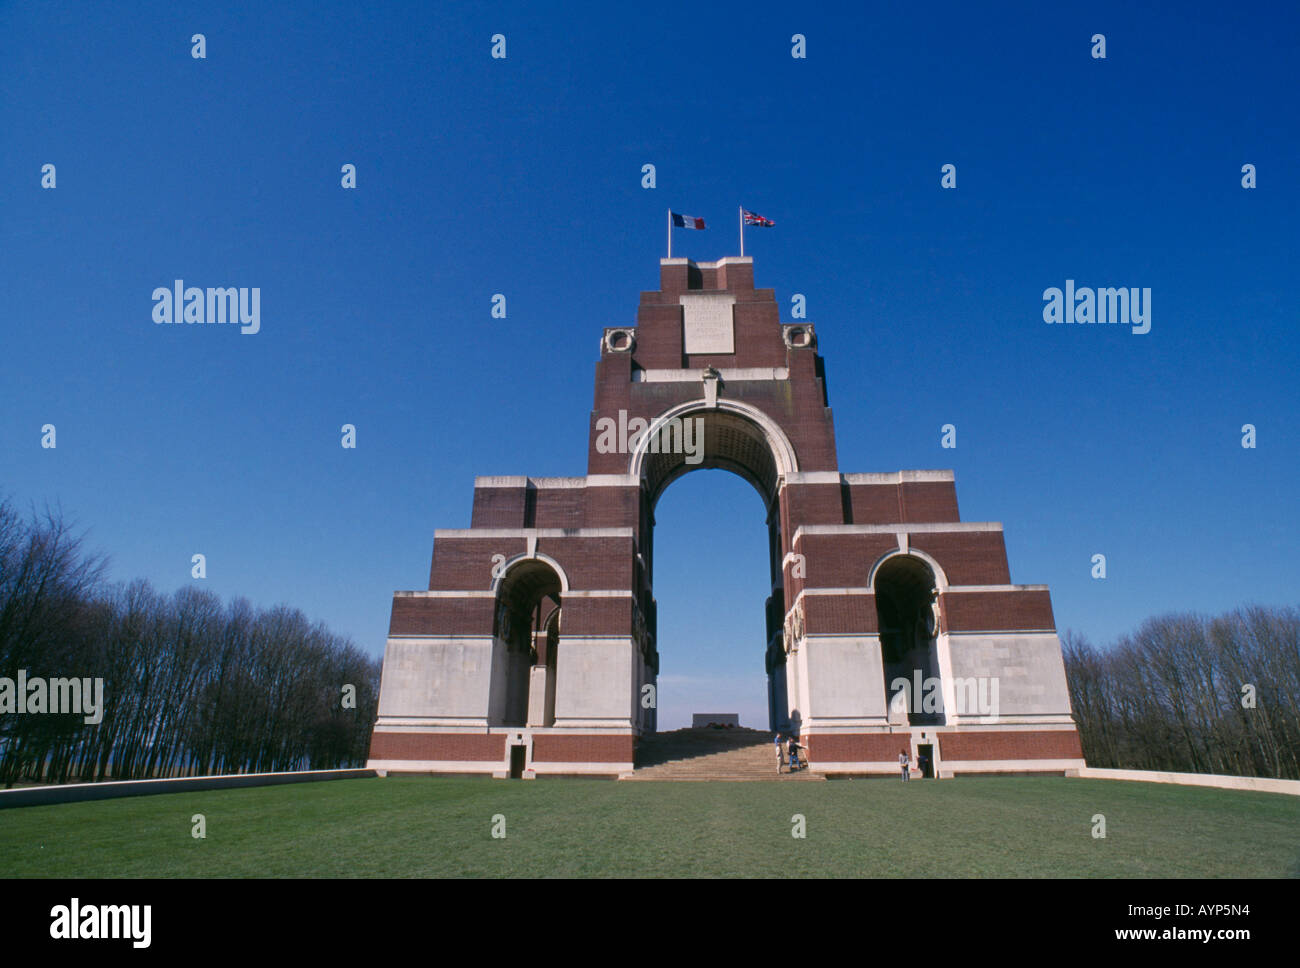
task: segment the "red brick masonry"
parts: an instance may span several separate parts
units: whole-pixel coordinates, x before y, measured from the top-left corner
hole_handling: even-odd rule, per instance
[[[1077,731],[1071,729],[1047,731],[975,731],[938,734],[941,755],[946,761],[977,760],[1055,759],[1082,759],[1083,755]]]
[[[814,762],[896,762],[901,749],[910,749],[910,736],[895,734],[872,733],[868,734],[818,734],[807,737],[808,758]]]
[[[571,735],[541,734],[533,737],[533,762],[563,762],[588,763],[593,762],[630,763],[633,759],[633,737],[629,735]]]
[[[408,635],[417,636],[457,634],[472,635],[490,635],[493,624],[494,601],[490,598],[428,598],[403,596],[393,598],[389,634],[393,636]]]
[[[1010,591],[963,593],[950,593],[943,595],[943,606],[948,631],[1054,630],[1054,619],[1049,593],[1044,590],[1018,590]]]
[[[1077,731],[1071,729],[1046,731],[935,731],[941,757],[946,761],[983,760],[1082,759],[1083,755]],[[808,738],[808,756],[814,763],[857,762],[896,762],[900,750],[910,750],[910,738],[904,734],[816,734]]]
[[[381,732],[373,733],[370,760],[493,761],[504,761],[506,736],[485,734]]]

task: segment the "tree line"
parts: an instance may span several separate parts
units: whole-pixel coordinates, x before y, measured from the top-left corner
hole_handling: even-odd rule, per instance
[[[1147,620],[1134,634],[1121,637],[1109,650],[1099,650],[1081,636],[1067,633],[1062,644],[1073,712],[1079,728],[1085,758],[1089,766],[1300,779],[1300,610],[1249,606],[1215,617],[1178,613]]]
[[[21,669],[27,680],[103,679],[102,721],[90,725],[83,713],[0,713],[0,782],[9,787],[21,780],[68,782],[364,766],[377,706],[380,664],[348,641],[289,607],[257,608],[241,597],[224,604],[215,594],[192,586],[164,594],[142,579],[124,584],[107,584],[103,557],[89,553],[58,512],[21,516],[8,501],[0,503],[0,703],[13,696]]]

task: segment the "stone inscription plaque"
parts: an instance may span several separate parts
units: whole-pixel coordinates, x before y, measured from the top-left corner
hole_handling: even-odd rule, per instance
[[[684,350],[686,354],[734,354],[734,330],[733,317],[734,295],[723,293],[691,293],[680,295],[680,302],[684,309]]]

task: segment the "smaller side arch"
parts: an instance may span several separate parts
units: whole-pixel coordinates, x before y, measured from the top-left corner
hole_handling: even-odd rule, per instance
[[[489,725],[515,726],[545,725],[550,702],[554,694],[555,662],[559,635],[558,618],[568,587],[568,578],[556,561],[531,549],[533,553],[518,555],[496,566],[497,577],[493,580],[493,647],[489,707]]]
[[[870,578],[876,613],[885,698],[890,724],[915,726],[940,725],[946,723],[944,690],[947,677],[946,636],[943,631],[939,600],[948,583],[938,563],[929,555],[899,548],[882,556],[871,569]]]
[[[935,579],[936,590],[942,593],[948,588],[949,584],[946,574],[939,562],[930,555],[914,548],[907,550],[893,549],[883,555],[874,562],[869,571],[867,586],[874,591],[876,584],[876,578],[880,568],[892,559],[900,557],[911,557],[921,560],[931,569]]]
[[[544,563],[554,570],[560,582],[562,595],[570,590],[569,580],[564,569],[556,560],[545,554],[535,552],[531,554],[523,553],[510,557],[500,564],[494,571],[494,576],[489,588],[494,594],[499,594],[502,584],[511,570],[523,563],[530,561],[539,561]]]

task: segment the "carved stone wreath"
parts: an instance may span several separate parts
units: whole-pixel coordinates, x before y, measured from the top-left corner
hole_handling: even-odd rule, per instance
[[[783,644],[786,654],[797,652],[799,640],[804,637],[804,623],[803,604],[801,601],[787,616],[784,624],[783,635]]]
[[[603,343],[606,350],[613,353],[630,353],[635,347],[635,329],[610,329],[605,332]]]
[[[792,348],[802,348],[815,346],[815,333],[811,324],[783,325],[782,334],[786,346]]]

